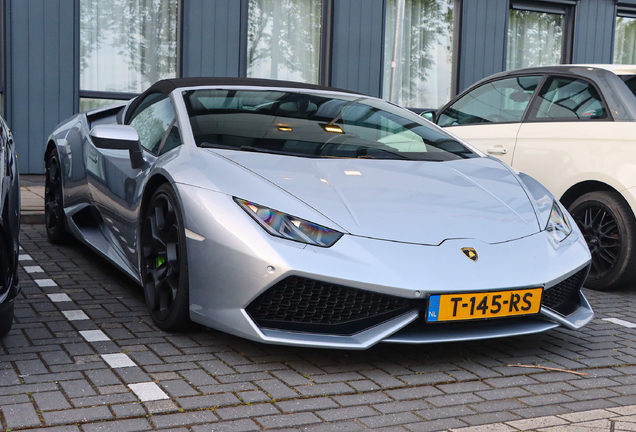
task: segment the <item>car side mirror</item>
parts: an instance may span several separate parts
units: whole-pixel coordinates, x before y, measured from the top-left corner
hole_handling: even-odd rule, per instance
[[[97,148],[117,150],[128,150],[130,155],[131,167],[135,169],[142,167],[145,162],[141,150],[138,133],[132,126],[126,125],[97,125],[91,129],[89,135],[93,143]]]
[[[422,114],[422,117],[426,119],[426,120],[433,121],[434,117],[434,113],[432,112],[427,112]]]
[[[437,110],[429,109],[430,110],[425,110],[420,113],[420,116],[429,121],[434,122],[435,116]]]

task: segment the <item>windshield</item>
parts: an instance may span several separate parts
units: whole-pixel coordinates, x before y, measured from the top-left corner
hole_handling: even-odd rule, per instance
[[[260,152],[306,157],[337,158],[358,158],[445,161],[478,156],[456,140],[414,114],[386,102],[365,97],[346,96],[267,90],[190,90],[182,92],[196,144],[201,147]]]

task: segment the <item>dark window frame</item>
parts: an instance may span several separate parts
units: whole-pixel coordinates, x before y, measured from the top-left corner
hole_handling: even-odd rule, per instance
[[[321,0],[321,26],[320,49],[318,75],[318,85],[327,86],[331,86],[331,68],[333,48],[333,24],[334,4],[335,0]],[[247,36],[248,32],[249,0],[243,0],[241,6],[242,21],[241,24],[242,28],[240,44],[241,46],[241,52],[239,64],[239,73],[240,77],[247,77],[248,59],[247,60],[248,50],[248,41]]]
[[[79,77],[80,47],[80,29],[79,16],[81,4],[81,0],[75,0],[78,17],[76,30],[77,38],[75,52],[76,50],[76,68],[78,92],[77,104],[78,108],[81,99],[108,99],[126,101],[130,100],[140,95],[142,93],[82,90]],[[183,0],[177,0],[177,27],[176,31],[177,35],[176,64],[176,79],[182,76],[182,62],[183,22]]]
[[[590,122],[594,123],[599,122],[613,122],[614,120],[608,104],[602,92],[596,83],[584,77],[573,74],[563,73],[548,73],[543,78],[533,96],[527,108],[521,123],[555,123],[578,122],[582,122],[586,123]],[[589,120],[566,118],[537,118],[535,113],[538,111],[540,104],[539,94],[543,91],[549,80],[551,77],[558,78],[569,78],[583,81],[593,86],[600,97],[600,101],[607,114],[607,118]]]
[[[521,10],[542,13],[558,14],[563,15],[563,24],[561,56],[561,64],[571,64],[573,56],[574,27],[576,14],[577,0],[549,0],[543,1],[521,0],[510,0],[509,10]],[[509,25],[509,17],[507,15],[505,29],[505,46],[503,63],[505,68],[507,64],[508,31]]]
[[[623,17],[632,18],[636,19],[636,7],[628,7],[618,6],[616,12],[616,17]]]

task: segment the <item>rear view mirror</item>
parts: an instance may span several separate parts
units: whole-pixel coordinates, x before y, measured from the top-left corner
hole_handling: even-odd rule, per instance
[[[143,158],[139,141],[139,137],[137,132],[132,126],[126,125],[97,125],[91,129],[89,135],[95,147],[104,149],[121,150],[128,150],[130,155],[131,167],[134,169],[139,168],[144,165],[145,160]]]

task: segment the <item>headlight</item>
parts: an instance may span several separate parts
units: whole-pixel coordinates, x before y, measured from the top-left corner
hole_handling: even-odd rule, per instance
[[[344,234],[313,223],[272,209],[267,207],[237,198],[233,199],[271,235],[282,238],[321,247],[330,247]]]
[[[562,241],[573,231],[559,204],[554,200],[552,207],[549,220],[545,229],[558,243]]]

